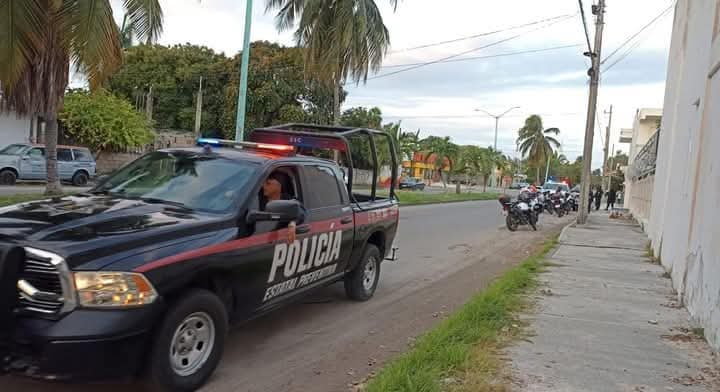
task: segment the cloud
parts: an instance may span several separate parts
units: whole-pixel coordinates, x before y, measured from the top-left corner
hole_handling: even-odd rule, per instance
[[[346,86],[350,94],[344,106],[379,106],[388,121],[402,120],[406,129],[421,129],[423,134],[450,135],[456,142],[488,145],[493,142],[495,119],[481,116],[472,110],[479,107],[499,113],[515,105],[522,107],[501,120],[499,125],[498,146],[512,154],[516,132],[528,114],[541,113],[547,127],[560,127],[565,153],[572,159],[581,153],[586,120],[588,59],[581,54],[587,49],[576,1],[507,0],[503,1],[454,0],[450,2],[418,0],[400,2],[394,13],[388,0],[377,0],[391,35],[392,49],[384,64],[389,65],[432,61],[483,46],[522,33],[521,37],[465,55],[480,56],[576,44],[582,45],[575,48],[505,57],[433,65],[391,76],[370,80],[366,85]],[[638,45],[627,57],[602,76],[597,116],[604,127],[608,120],[603,111],[614,105],[612,142],[616,142],[620,127],[630,127],[636,109],[642,107],[658,107],[662,104],[672,17],[670,13],[638,37]],[[245,2],[234,0],[161,0],[165,15],[165,29],[160,43],[169,44],[191,42],[233,55],[242,47]],[[608,54],[668,6],[671,0],[614,1],[607,9],[603,53]],[[277,33],[272,13],[265,14],[265,1],[255,0],[251,38],[293,45],[292,32]],[[411,51],[401,51],[406,48],[505,28],[560,15],[573,15],[566,20],[540,30],[533,26],[468,40]],[[592,167],[599,167],[602,163],[600,132],[597,125]],[[590,9],[591,1],[585,1],[591,37],[594,31]],[[121,21],[121,0],[112,0],[117,20]],[[382,74],[402,68],[383,68]],[[622,49],[606,66],[622,56]]]

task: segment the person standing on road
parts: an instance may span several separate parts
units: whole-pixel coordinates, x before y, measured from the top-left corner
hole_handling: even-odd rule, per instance
[[[592,208],[594,197],[594,192],[592,188],[592,186],[589,191],[589,196],[588,194],[589,199],[588,204],[588,212],[589,214],[592,210]]]
[[[614,189],[610,189],[607,194],[607,201],[606,210],[610,210],[612,208],[614,211],[614,205],[616,200],[617,194],[617,193]]]
[[[598,187],[594,195],[595,205],[595,209],[597,212],[600,208],[603,192],[601,187]]]

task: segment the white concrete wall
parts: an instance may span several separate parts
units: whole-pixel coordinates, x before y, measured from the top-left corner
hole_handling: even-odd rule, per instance
[[[9,144],[18,143],[29,143],[30,125],[30,121],[29,117],[18,117],[13,113],[6,113],[0,112],[0,148],[1,148]]]
[[[720,153],[720,72],[711,72],[720,65],[720,2],[716,0],[679,0],[676,7],[669,61],[667,82],[651,213],[647,231],[652,241],[654,253],[659,256],[664,267],[670,271],[679,298],[687,307],[697,325],[703,327],[708,340],[716,349],[720,349],[720,240]]]
[[[628,181],[632,185],[628,187],[626,181],[626,189],[624,203],[624,207],[628,209],[632,214],[634,218],[638,220],[644,229],[649,226],[649,222],[652,204],[652,199],[654,187],[655,176],[651,175],[640,180],[634,181]]]

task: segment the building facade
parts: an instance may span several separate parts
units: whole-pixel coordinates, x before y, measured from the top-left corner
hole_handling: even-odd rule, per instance
[[[18,116],[13,112],[8,112],[10,113],[0,111],[0,149],[10,144],[17,143],[28,143],[32,141],[30,136],[32,125],[31,117],[26,116]]]
[[[647,232],[652,242],[653,252],[670,273],[680,301],[686,306],[698,327],[704,328],[705,336],[714,348],[720,349],[720,219],[720,105],[720,0],[678,0],[676,5],[668,68],[662,124],[659,136],[652,202]]]
[[[662,109],[648,108],[637,109],[633,122],[633,127],[629,129],[622,129],[620,139],[620,143],[629,143],[628,164],[624,171],[625,176],[623,204],[644,227],[648,224],[652,202],[652,195],[654,188],[654,173],[657,149],[657,140],[662,117]]]

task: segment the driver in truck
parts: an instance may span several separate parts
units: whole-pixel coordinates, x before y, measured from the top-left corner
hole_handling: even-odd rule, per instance
[[[291,177],[287,174],[278,170],[274,170],[268,177],[262,185],[262,190],[264,198],[264,202],[262,208],[264,211],[267,202],[279,200],[291,200],[295,199],[290,193],[293,188]],[[288,242],[293,243],[296,238],[296,229],[297,223],[295,220],[285,223],[280,222],[277,228],[279,229],[287,227],[288,231]]]

